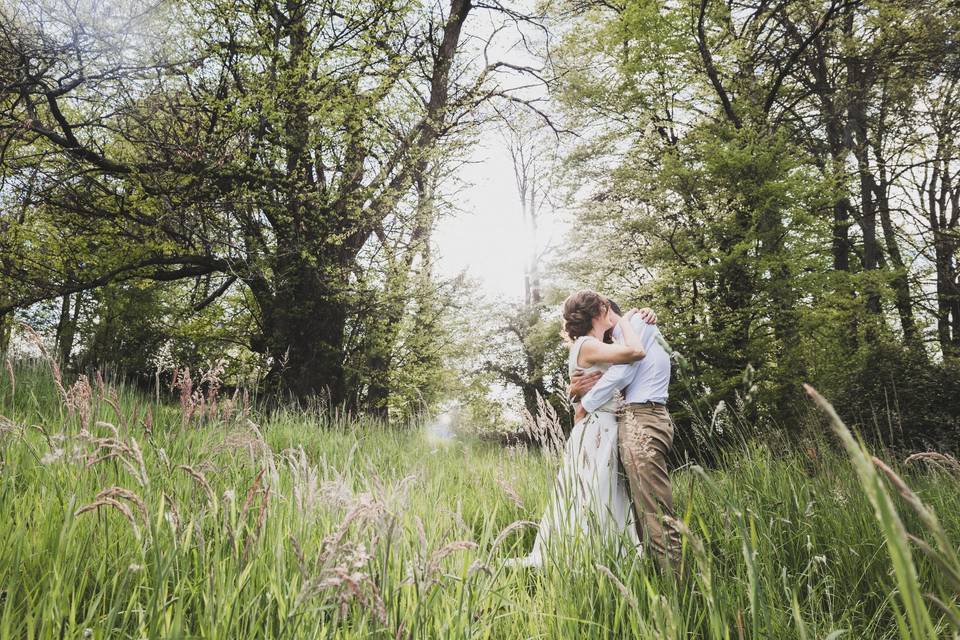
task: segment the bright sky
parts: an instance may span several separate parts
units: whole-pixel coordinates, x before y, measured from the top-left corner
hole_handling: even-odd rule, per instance
[[[522,221],[520,204],[515,182],[511,160],[505,142],[498,133],[492,131],[485,137],[485,143],[477,145],[471,157],[472,164],[466,166],[464,179],[467,185],[461,195],[464,211],[443,217],[435,234],[439,276],[450,277],[465,269],[470,277],[477,279],[487,297],[494,299],[522,300],[524,263],[527,255],[527,234]]]
[[[491,300],[522,301],[524,264],[529,255],[528,232],[524,225],[513,165],[506,138],[494,124],[487,124],[460,175],[467,187],[455,198],[463,211],[442,218],[434,235],[438,272],[441,277],[451,277],[466,269],[469,276],[479,281],[482,290]],[[516,32],[507,29],[490,48],[492,58],[539,67],[543,62],[534,58],[517,42]],[[556,213],[545,206],[538,216],[538,245],[541,252],[544,246],[555,246],[562,240],[564,227]],[[503,85],[530,85],[530,76],[500,76]],[[477,36],[484,39],[490,26],[479,21],[473,25]],[[523,91],[526,98],[545,95],[542,87]]]

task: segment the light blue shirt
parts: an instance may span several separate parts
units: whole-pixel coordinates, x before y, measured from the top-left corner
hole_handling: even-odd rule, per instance
[[[671,364],[669,355],[656,339],[661,335],[657,326],[646,324],[637,314],[631,318],[631,326],[639,336],[645,353],[644,358],[633,363],[610,366],[593,388],[581,400],[582,407],[588,412],[593,412],[611,399],[618,390],[623,390],[624,399],[626,403],[658,402],[666,404],[671,370]],[[614,330],[614,339],[621,340],[621,333],[618,325]]]

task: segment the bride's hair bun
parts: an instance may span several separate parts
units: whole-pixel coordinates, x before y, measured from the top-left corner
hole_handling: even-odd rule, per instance
[[[564,332],[566,338],[572,341],[589,333],[593,326],[593,319],[607,311],[609,307],[609,303],[606,298],[594,291],[588,289],[584,289],[571,294],[565,301],[563,306]]]

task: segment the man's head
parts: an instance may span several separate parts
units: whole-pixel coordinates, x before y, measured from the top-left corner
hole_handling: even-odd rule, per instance
[[[623,315],[620,307],[614,300],[607,298],[607,302],[610,308],[618,317]],[[613,333],[614,327],[610,327],[604,334],[603,340],[605,343],[612,344],[613,342]]]

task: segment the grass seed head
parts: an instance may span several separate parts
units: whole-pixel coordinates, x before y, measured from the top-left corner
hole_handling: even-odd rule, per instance
[[[925,462],[950,472],[956,476],[960,477],[960,462],[954,457],[948,454],[930,451],[928,452],[921,452],[915,453],[906,458],[905,462],[909,464],[915,462]]]
[[[149,526],[150,518],[145,504],[138,494],[128,489],[117,486],[102,490],[95,496],[95,500],[110,499],[126,500],[137,507],[143,521],[144,525]]]
[[[208,504],[213,507],[217,507],[217,501],[215,493],[205,475],[201,472],[186,464],[181,464],[176,467],[184,471],[203,489],[207,496]]]
[[[598,563],[594,567],[611,582],[629,604],[632,609],[636,610],[639,606],[638,602],[635,596],[623,582],[607,567]]]
[[[504,528],[493,541],[490,548],[491,552],[497,548],[509,535],[515,531],[525,527],[538,527],[538,523],[527,520],[517,520]]]
[[[141,537],[140,531],[132,512],[127,505],[111,497],[105,497],[97,500],[78,509],[74,515],[77,516],[96,510],[101,507],[111,507],[119,511],[130,523],[134,531],[135,536],[139,541]]]

